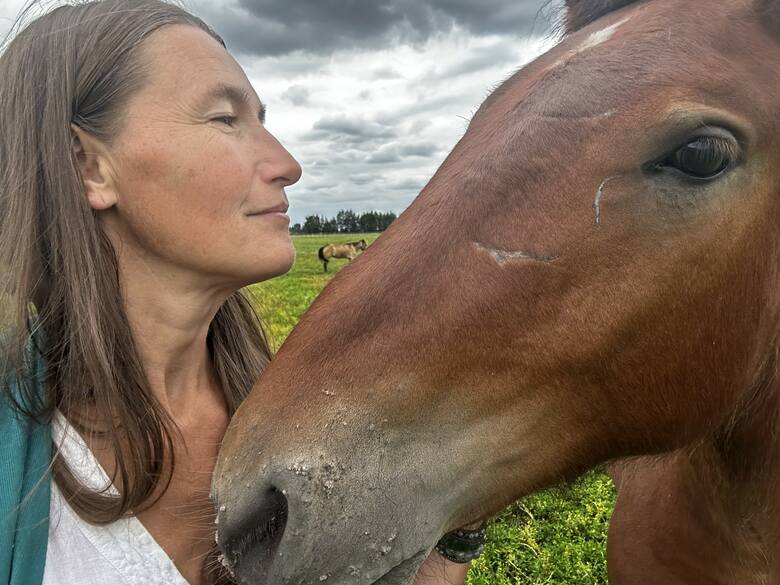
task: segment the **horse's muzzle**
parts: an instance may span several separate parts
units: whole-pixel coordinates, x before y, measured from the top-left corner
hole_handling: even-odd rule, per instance
[[[218,509],[218,540],[226,561],[240,583],[262,585],[408,585],[442,532],[448,504],[419,506],[421,500],[401,495],[409,477],[403,463],[377,452],[377,459],[357,462],[346,455],[337,457],[314,454],[303,456],[299,452],[295,455],[278,455],[260,463],[260,474],[254,460],[251,469],[239,462],[229,472],[216,479],[215,496]]]

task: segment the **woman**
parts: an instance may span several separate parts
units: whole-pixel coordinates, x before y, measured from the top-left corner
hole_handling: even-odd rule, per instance
[[[269,344],[241,287],[287,272],[293,261],[284,188],[299,180],[301,167],[263,126],[265,110],[241,68],[207,25],[179,8],[156,0],[106,0],[56,9],[32,22],[13,39],[0,58],[0,243],[4,399],[0,408],[0,505],[0,582],[56,585],[76,583],[205,583],[227,578],[212,561],[214,513],[208,499],[210,479],[220,440],[230,417],[270,359]],[[418,585],[463,581],[465,570],[433,553],[417,578]]]

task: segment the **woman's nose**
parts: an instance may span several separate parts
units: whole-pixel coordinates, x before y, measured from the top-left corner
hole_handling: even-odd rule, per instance
[[[302,168],[295,158],[291,155],[271,133],[265,130],[266,138],[261,144],[263,160],[261,167],[262,178],[269,183],[277,183],[284,187],[294,184],[301,178],[302,172]]]

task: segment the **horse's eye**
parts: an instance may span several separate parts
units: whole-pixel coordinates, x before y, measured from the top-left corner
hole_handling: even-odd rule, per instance
[[[702,136],[693,140],[676,151],[658,166],[663,167],[671,167],[676,169],[688,176],[697,179],[712,179],[718,176],[732,165],[734,147],[724,138],[707,136]]]

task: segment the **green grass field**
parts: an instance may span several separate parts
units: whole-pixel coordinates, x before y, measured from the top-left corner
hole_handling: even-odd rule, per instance
[[[472,565],[468,585],[527,585],[560,584],[593,585],[607,583],[605,546],[608,522],[614,506],[615,494],[611,480],[602,472],[594,471],[570,485],[550,489],[525,498],[502,513],[489,525],[486,552]],[[323,236],[293,236],[297,254],[295,265],[287,275],[253,286],[251,292],[265,323],[273,345],[278,347],[325,285],[347,262],[332,259],[329,273],[325,274],[316,252],[324,243],[353,241],[364,237],[370,243],[377,237],[373,233]]]

